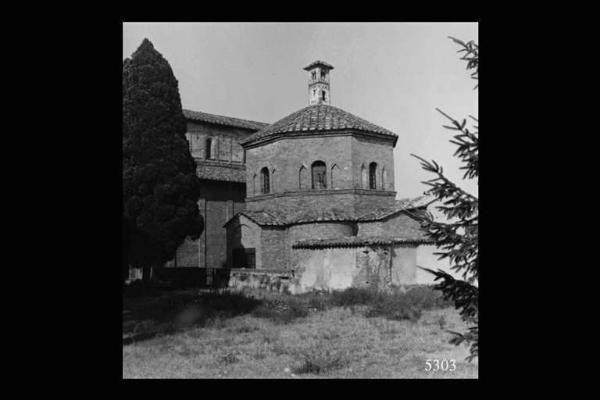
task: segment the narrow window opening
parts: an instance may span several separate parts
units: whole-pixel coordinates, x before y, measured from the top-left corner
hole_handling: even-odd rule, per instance
[[[212,139],[210,138],[209,137],[206,141],[205,157],[206,159],[210,159],[212,156],[211,151],[212,143]]]
[[[377,164],[373,161],[369,166],[369,188],[372,189],[376,189],[376,176]]]
[[[326,166],[324,162],[320,161],[315,161],[312,165],[312,189],[327,189],[326,178]]]
[[[269,173],[268,169],[265,167],[261,170],[262,180],[262,193],[267,195],[270,191],[270,186]]]

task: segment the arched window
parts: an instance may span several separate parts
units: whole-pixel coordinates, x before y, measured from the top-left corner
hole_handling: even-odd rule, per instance
[[[299,184],[298,186],[300,190],[309,188],[308,181],[308,176],[307,169],[303,164],[300,168],[299,173]]]
[[[340,184],[339,180],[340,176],[340,170],[336,163],[334,164],[331,169],[330,184],[330,188],[333,189],[338,189],[340,188]]]
[[[262,194],[266,194],[270,192],[270,186],[269,173],[268,169],[265,167],[261,170],[262,184]]]
[[[274,168],[271,173],[270,182],[270,188],[273,193],[277,190],[276,171]]]
[[[387,180],[387,173],[385,168],[382,169],[381,178],[381,188],[382,190],[386,190],[386,185],[385,187]]]
[[[367,186],[368,183],[367,170],[364,164],[361,167],[361,186],[359,186],[363,189],[365,189],[369,186]]]
[[[376,189],[376,176],[377,164],[373,161],[369,166],[369,189]]]
[[[312,165],[312,189],[324,189],[327,187],[326,182],[326,166],[324,162],[320,161],[315,161]]]
[[[205,159],[210,159],[212,155],[211,153],[212,147],[212,138],[208,138],[206,139],[205,150]]]

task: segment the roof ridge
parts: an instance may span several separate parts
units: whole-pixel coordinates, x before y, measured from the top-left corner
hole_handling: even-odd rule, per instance
[[[270,124],[262,122],[251,120],[209,113],[201,111],[196,111],[184,108],[182,110],[186,118],[205,121],[206,122],[224,125],[240,127],[259,130],[270,125]]]

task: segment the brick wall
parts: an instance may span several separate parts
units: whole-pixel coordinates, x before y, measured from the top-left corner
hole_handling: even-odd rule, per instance
[[[255,249],[256,268],[260,268],[262,255],[261,227],[256,224],[245,216],[241,215],[229,224],[227,225],[226,234],[227,242],[226,246],[227,256],[227,265],[229,268],[233,268],[233,251],[238,248]]]
[[[354,210],[356,206],[360,208],[379,206],[391,206],[394,200],[393,147],[390,141],[348,135],[318,136],[285,138],[246,149],[246,171],[248,186],[248,210],[273,209],[285,212],[295,212],[308,208],[328,209],[339,208]],[[321,190],[312,189],[312,164],[316,161],[323,161],[326,166],[326,175],[327,189]],[[377,162],[377,190],[368,190],[368,184],[362,182],[362,166],[368,169],[371,162]],[[270,195],[263,195],[261,170],[266,167],[270,172]],[[276,196],[285,194],[285,198]]]
[[[204,219],[204,230],[199,239],[193,241],[188,238],[177,250],[176,259],[167,266],[190,267],[220,268],[226,265],[227,259],[227,233],[223,225],[238,212],[244,210],[245,185],[241,183],[210,181],[202,181],[201,182],[201,197],[198,202],[200,214]]]
[[[360,211],[369,210],[375,207],[382,207],[393,206],[395,199],[395,192],[373,191],[358,189],[346,189],[342,190],[313,190],[301,192],[275,193],[277,194],[246,198],[247,210],[272,210],[285,213],[297,213],[302,211],[315,209],[320,210],[333,210]]]
[[[331,168],[336,165],[334,180],[334,186],[341,188],[352,188],[351,136],[339,136],[337,137],[307,137],[283,139],[247,149],[246,156],[246,162],[247,182],[252,182],[254,175],[260,176],[260,170],[265,166],[271,171],[276,170],[275,193],[299,190],[300,168],[304,165],[307,170],[308,184],[310,189],[312,162],[321,161],[325,162],[327,170],[327,186],[330,187],[331,173]],[[261,194],[249,191],[249,197]]]
[[[287,242],[287,229],[283,228],[279,228],[263,227],[261,234],[261,262],[260,267],[257,263],[257,268],[272,270],[289,268],[289,252]]]
[[[238,162],[243,162],[243,148],[238,142],[256,131],[246,129],[230,127],[206,123],[192,122],[188,120],[186,137],[190,145],[191,152],[193,157],[204,159],[206,154],[206,144],[209,137],[212,139],[212,144],[211,153],[212,159],[218,160]]]
[[[376,178],[376,189],[380,190],[395,191],[394,178],[394,171],[393,148],[390,143],[364,137],[352,137],[351,147],[352,151],[353,185],[356,188],[368,189],[369,166],[371,162],[377,163]],[[363,164],[366,170],[366,181],[363,185],[362,178],[362,170]],[[384,168],[386,177],[385,182],[385,188],[381,187],[382,181],[382,177]]]
[[[370,222],[358,224],[358,232],[357,236],[380,236],[384,235],[403,236],[403,235],[412,236],[418,235],[421,230],[419,222],[405,214],[401,213],[397,215],[381,221]]]
[[[201,197],[198,202],[200,213],[203,217],[205,226],[204,231],[198,240],[191,241],[188,237],[177,251],[175,260],[169,262],[166,266],[217,268],[225,266],[227,261],[227,233],[223,225],[238,212],[245,208],[244,200],[246,196],[245,174],[243,148],[239,145],[239,141],[254,133],[254,130],[230,127],[207,123],[188,121],[186,136],[190,144],[190,149],[193,157],[199,159],[196,173],[201,180]],[[205,161],[207,138],[212,138],[212,161]]]

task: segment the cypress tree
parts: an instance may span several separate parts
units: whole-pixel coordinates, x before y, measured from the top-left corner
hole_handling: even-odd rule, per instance
[[[123,261],[134,267],[159,267],[175,256],[176,250],[188,236],[196,240],[204,228],[197,204],[200,194],[200,184],[195,172],[195,163],[190,153],[185,135],[186,122],[183,114],[177,81],[168,62],[154,47],[148,39],[144,39],[137,50],[123,62],[123,212],[123,242],[126,254]]]

